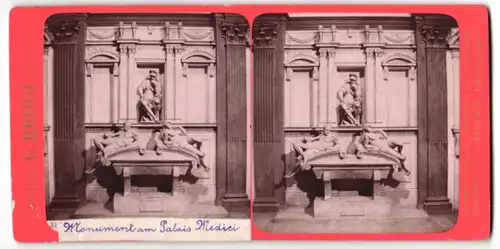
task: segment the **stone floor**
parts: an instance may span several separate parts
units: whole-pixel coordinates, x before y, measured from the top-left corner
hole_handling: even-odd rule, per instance
[[[315,233],[319,232],[326,233],[415,233],[444,232],[452,228],[456,222],[457,214],[442,215],[436,216],[415,216],[391,218],[348,217],[336,219],[316,219],[310,216],[301,216],[301,218],[289,218],[289,215],[282,215],[283,211],[276,213],[254,213],[254,221],[257,227],[266,232],[287,233]],[[303,209],[285,210],[285,212],[292,213],[304,213]]]
[[[242,219],[249,218],[249,212],[240,211],[220,212],[221,206],[205,205],[199,206],[191,205],[178,210],[178,212],[172,213],[155,213],[153,212],[141,215],[122,215],[111,212],[110,209],[99,203],[95,203],[89,202],[74,212],[61,210],[60,212],[49,212],[47,216],[49,220],[72,219],[101,218],[124,217],[164,217],[187,218],[227,218]]]

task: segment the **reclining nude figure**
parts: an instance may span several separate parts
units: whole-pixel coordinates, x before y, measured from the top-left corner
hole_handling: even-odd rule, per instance
[[[91,140],[97,149],[98,160],[93,168],[88,170],[87,173],[92,173],[100,163],[106,166],[110,166],[110,163],[106,161],[108,154],[112,152],[121,148],[125,148],[134,143],[138,140],[138,135],[131,130],[131,123],[127,120],[123,125],[119,131],[108,134],[104,134]]]
[[[399,170],[403,170],[406,175],[411,175],[410,171],[406,168],[404,162],[406,161],[406,157],[402,153],[403,145],[397,142],[390,139],[386,133],[382,130],[378,129],[374,129],[369,126],[362,126],[362,133],[359,141],[363,148],[369,151],[379,151],[387,153],[399,159],[401,167]]]
[[[163,128],[159,135],[157,146],[160,148],[166,148],[170,144],[175,144],[181,147],[190,151],[198,156],[200,164],[208,173],[209,169],[204,161],[205,153],[200,150],[202,145],[201,141],[188,135],[187,131],[183,127],[179,125],[174,125],[170,122],[166,121],[167,122],[163,122],[162,127]]]
[[[333,151],[338,150],[338,140],[333,135],[330,131],[330,127],[324,126],[320,134],[311,138],[303,138],[301,143],[292,143],[292,147],[297,155],[297,163],[291,173],[285,176],[285,178],[290,178],[294,176],[300,169],[305,167],[304,163],[306,158],[322,152]]]

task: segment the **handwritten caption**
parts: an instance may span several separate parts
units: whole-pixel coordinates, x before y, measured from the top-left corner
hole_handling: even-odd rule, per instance
[[[194,225],[186,224],[182,224],[175,222],[165,220],[161,220],[156,227],[150,226],[139,226],[132,223],[125,225],[102,225],[92,226],[86,225],[80,221],[67,221],[63,223],[64,230],[61,232],[68,233],[104,233],[108,232],[127,233],[179,233],[202,232],[236,232],[240,230],[240,226],[233,224],[227,224],[220,222],[213,222],[209,220],[203,220],[196,220]]]

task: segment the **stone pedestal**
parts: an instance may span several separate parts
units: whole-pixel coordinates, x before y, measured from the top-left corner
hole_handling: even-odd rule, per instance
[[[213,218],[222,218],[227,217],[228,213],[223,207],[213,205],[196,203],[188,194],[176,192],[172,194],[150,191],[145,191],[137,190],[125,196],[120,194],[115,194],[113,201],[114,215],[130,215],[139,216],[156,214],[160,214],[171,217]]]
[[[314,202],[314,217],[320,219],[362,218],[366,219],[379,218],[414,218],[427,217],[425,212],[417,209],[413,206],[404,205],[404,200],[408,198],[413,198],[406,189],[395,189],[388,187],[382,187],[383,190],[377,190],[374,197],[355,196],[349,195],[342,196],[341,194],[334,196],[330,199],[326,200],[316,198]]]

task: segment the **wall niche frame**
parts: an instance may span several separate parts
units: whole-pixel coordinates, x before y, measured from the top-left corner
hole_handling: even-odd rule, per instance
[[[85,100],[87,104],[86,107],[85,123],[95,123],[93,115],[94,111],[93,95],[94,93],[94,68],[109,68],[111,76],[110,103],[110,120],[103,123],[116,123],[118,120],[118,105],[119,71],[119,64],[120,62],[118,53],[116,53],[99,48],[94,48],[90,47],[86,52],[85,65],[86,93]],[[98,121],[97,123],[102,123],[104,122]]]
[[[397,52],[388,55],[382,60],[383,76],[384,80],[388,81],[388,73],[391,69],[394,70],[406,70],[411,81],[416,81],[416,65],[417,65],[416,61],[412,56],[402,53]]]
[[[312,81],[310,87],[310,97],[311,99],[309,104],[310,106],[309,126],[318,127],[319,125],[319,67],[320,65],[318,57],[311,54],[304,53],[300,52],[292,52],[288,54],[289,59],[285,60],[284,64],[285,76],[285,94],[290,95],[290,85],[292,81],[292,76],[294,72],[306,72],[310,73]],[[285,108],[286,118],[285,123],[290,125],[292,121],[290,111],[292,100],[292,96],[285,96]]]
[[[202,49],[196,49],[190,50],[188,49],[182,56],[180,59],[182,70],[182,75],[183,81],[186,85],[188,82],[188,74],[189,68],[199,68],[203,69],[206,73],[207,77],[206,93],[206,97],[207,103],[205,107],[205,113],[204,122],[200,123],[212,124],[216,124],[216,100],[217,96],[216,85],[216,59],[214,50]]]
[[[406,72],[408,79],[408,91],[409,103],[407,113],[409,113],[407,122],[407,126],[417,126],[417,82],[416,78],[417,74],[417,64],[416,59],[412,56],[408,54],[399,52],[395,52],[388,55],[382,59],[381,64],[383,72],[383,79],[386,84],[389,84],[389,72],[394,71]]]

